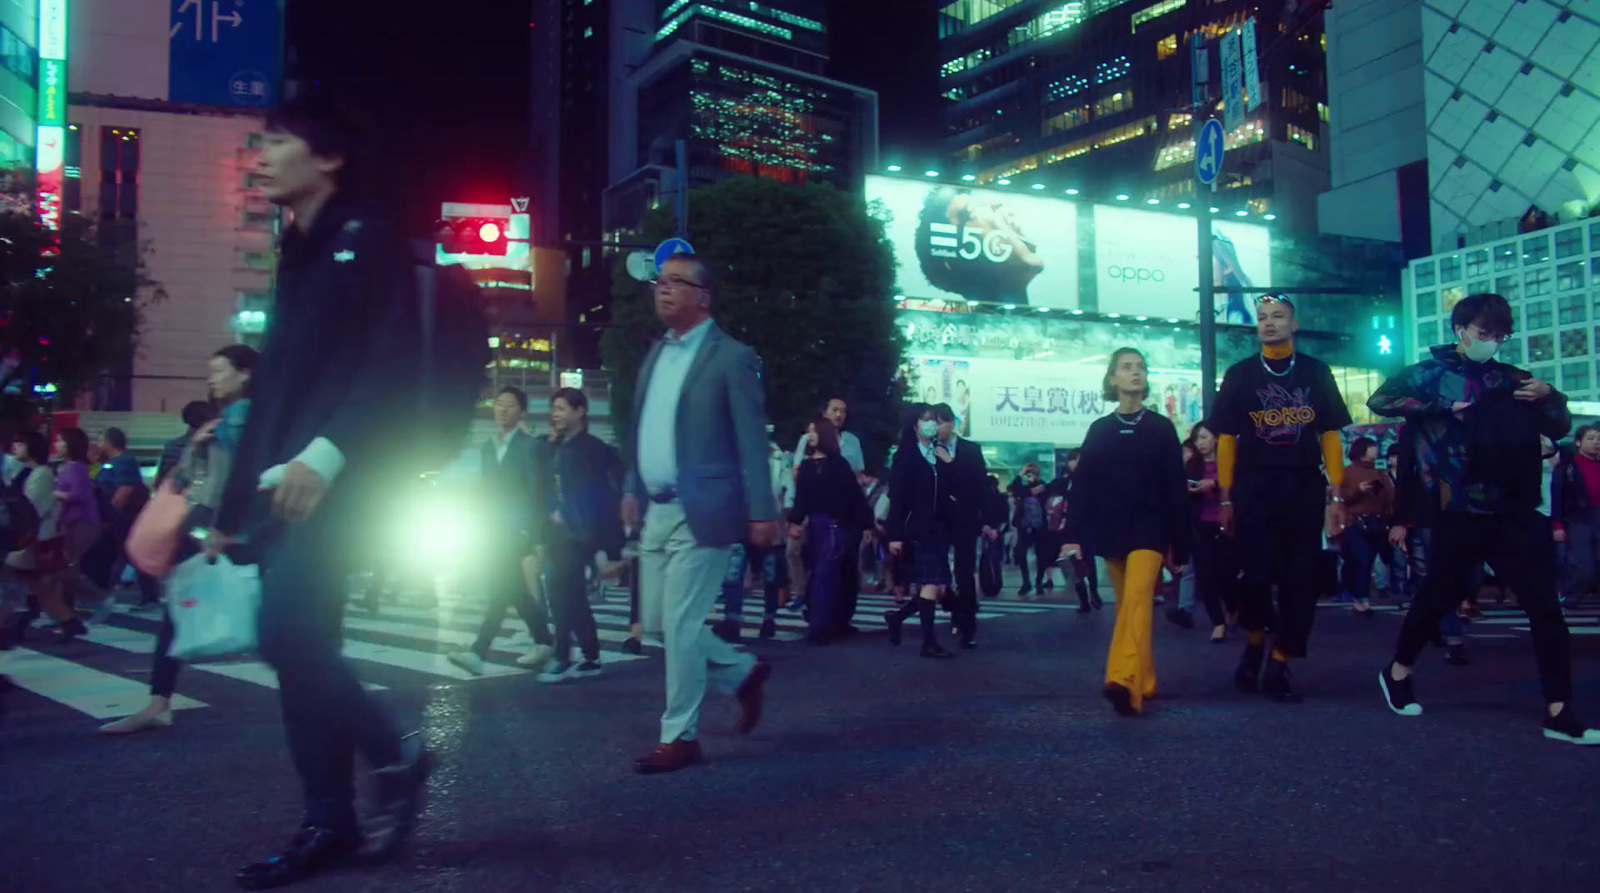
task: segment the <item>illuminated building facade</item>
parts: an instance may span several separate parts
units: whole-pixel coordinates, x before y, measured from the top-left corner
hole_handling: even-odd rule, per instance
[[[104,370],[100,387],[78,399],[80,409],[176,413],[187,401],[204,398],[207,360],[216,349],[233,341],[257,341],[269,320],[280,215],[255,183],[255,160],[261,141],[262,109],[277,101],[282,6],[275,0],[246,0],[227,11],[213,5],[165,0],[70,0],[70,51],[66,67],[71,93],[65,106],[61,211],[91,217],[104,240],[131,262],[142,250],[146,276],[158,284],[164,298],[147,305],[132,368]]]
[[[32,167],[35,161],[39,99],[39,0],[15,0],[15,2],[0,2],[0,168],[11,169]]]
[[[984,184],[1026,183],[1059,194],[1068,188],[1179,202],[1195,197],[1194,136],[1207,116],[1223,117],[1220,91],[1215,86],[1197,114],[1191,91],[1191,38],[1202,34],[1210,85],[1220,83],[1220,37],[1253,16],[1260,62],[1261,101],[1226,138],[1227,156],[1214,202],[1258,214],[1273,213],[1292,229],[1314,230],[1317,194],[1327,187],[1326,90],[1320,3],[1272,4],[1238,0],[935,0],[940,16],[940,88],[947,102],[948,157],[956,172]]]

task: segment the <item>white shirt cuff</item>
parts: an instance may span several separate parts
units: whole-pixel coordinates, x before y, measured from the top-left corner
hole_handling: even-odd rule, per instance
[[[331,485],[345,465],[345,456],[329,439],[319,437],[314,440],[299,454],[290,461],[303,463]],[[272,489],[282,484],[287,468],[287,464],[270,467],[261,474],[258,480],[258,486],[262,489]]]

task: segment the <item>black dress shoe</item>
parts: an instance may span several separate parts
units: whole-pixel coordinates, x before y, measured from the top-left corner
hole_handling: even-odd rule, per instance
[[[374,771],[377,804],[375,814],[368,820],[365,839],[360,854],[364,862],[383,862],[392,859],[406,844],[414,831],[423,803],[427,780],[432,771],[434,758],[431,752],[420,746],[420,733],[413,733],[403,738],[404,752],[410,755],[407,762]]]
[[[621,645],[620,650],[624,653],[638,655],[642,654],[642,639],[635,637],[628,637]]]
[[[1280,660],[1270,660],[1261,678],[1261,692],[1278,703],[1300,703],[1303,699],[1292,687],[1292,676],[1287,662]]]
[[[928,642],[923,645],[920,653],[922,658],[935,659],[945,659],[954,658],[956,655],[944,648],[936,642]]]
[[[289,844],[281,853],[268,859],[245,866],[236,873],[235,879],[239,886],[248,890],[262,890],[280,887],[295,883],[323,871],[350,862],[361,845],[361,835],[355,828],[340,830],[308,825],[298,831]]]
[[[968,635],[960,638],[960,647],[965,650],[975,650],[978,646],[976,640],[975,635]]]
[[[68,644],[89,631],[86,626],[78,617],[73,617],[61,623],[56,628],[56,644]]]

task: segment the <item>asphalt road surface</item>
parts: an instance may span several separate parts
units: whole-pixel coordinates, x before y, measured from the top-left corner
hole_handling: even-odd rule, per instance
[[[474,678],[442,660],[476,628],[477,603],[403,600],[374,616],[351,610],[348,655],[406,722],[421,725],[443,760],[413,852],[394,866],[326,874],[291,890],[492,893],[503,891],[728,891],[1172,891],[1180,893],[1600,890],[1600,753],[1542,739],[1531,645],[1515,614],[1496,610],[1472,627],[1472,666],[1448,667],[1434,650],[1418,666],[1423,718],[1396,718],[1382,704],[1375,680],[1399,626],[1396,614],[1362,620],[1335,606],[1321,609],[1310,660],[1296,664],[1305,704],[1288,706],[1236,694],[1228,678],[1241,642],[1211,646],[1207,627],[1184,632],[1157,616],[1158,698],[1141,719],[1117,718],[1098,693],[1114,608],[1083,617],[1064,604],[986,602],[980,648],[949,662],[919,660],[914,640],[891,650],[878,618],[886,599],[868,598],[857,620],[867,633],[822,649],[793,640],[799,625],[787,614],[783,638],[750,646],[775,664],[764,723],[748,738],[733,734],[733,701],[709,696],[701,726],[709,765],[658,778],[633,775],[630,762],[653,748],[664,693],[660,654],[619,655],[627,608],[613,599],[600,607],[610,661],[600,678],[545,686],[514,664],[515,641],[499,640],[488,675]],[[232,871],[284,843],[298,819],[298,788],[282,741],[271,672],[251,662],[187,669],[179,681],[183,704],[172,729],[115,739],[95,734],[98,722],[142,707],[155,619],[126,613],[74,645],[50,646],[37,636],[1,664],[24,688],[8,693],[0,720],[0,891],[7,893],[196,893],[232,889]],[[1574,635],[1578,709],[1600,721],[1600,629],[1591,610]]]

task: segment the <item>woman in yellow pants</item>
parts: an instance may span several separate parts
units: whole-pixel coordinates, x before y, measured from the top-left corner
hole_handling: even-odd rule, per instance
[[[1141,714],[1144,700],[1155,694],[1156,680],[1151,642],[1154,592],[1168,553],[1179,570],[1187,562],[1191,546],[1190,508],[1179,438],[1172,422],[1143,406],[1149,394],[1144,355],[1132,348],[1121,348],[1112,355],[1104,381],[1104,400],[1117,402],[1117,411],[1092,423],[1084,443],[1068,509],[1067,541],[1060,550],[1063,558],[1083,554],[1082,543],[1088,541],[1092,553],[1105,559],[1116,596],[1116,621],[1105,673],[1104,695],[1120,715],[1131,716]]]

